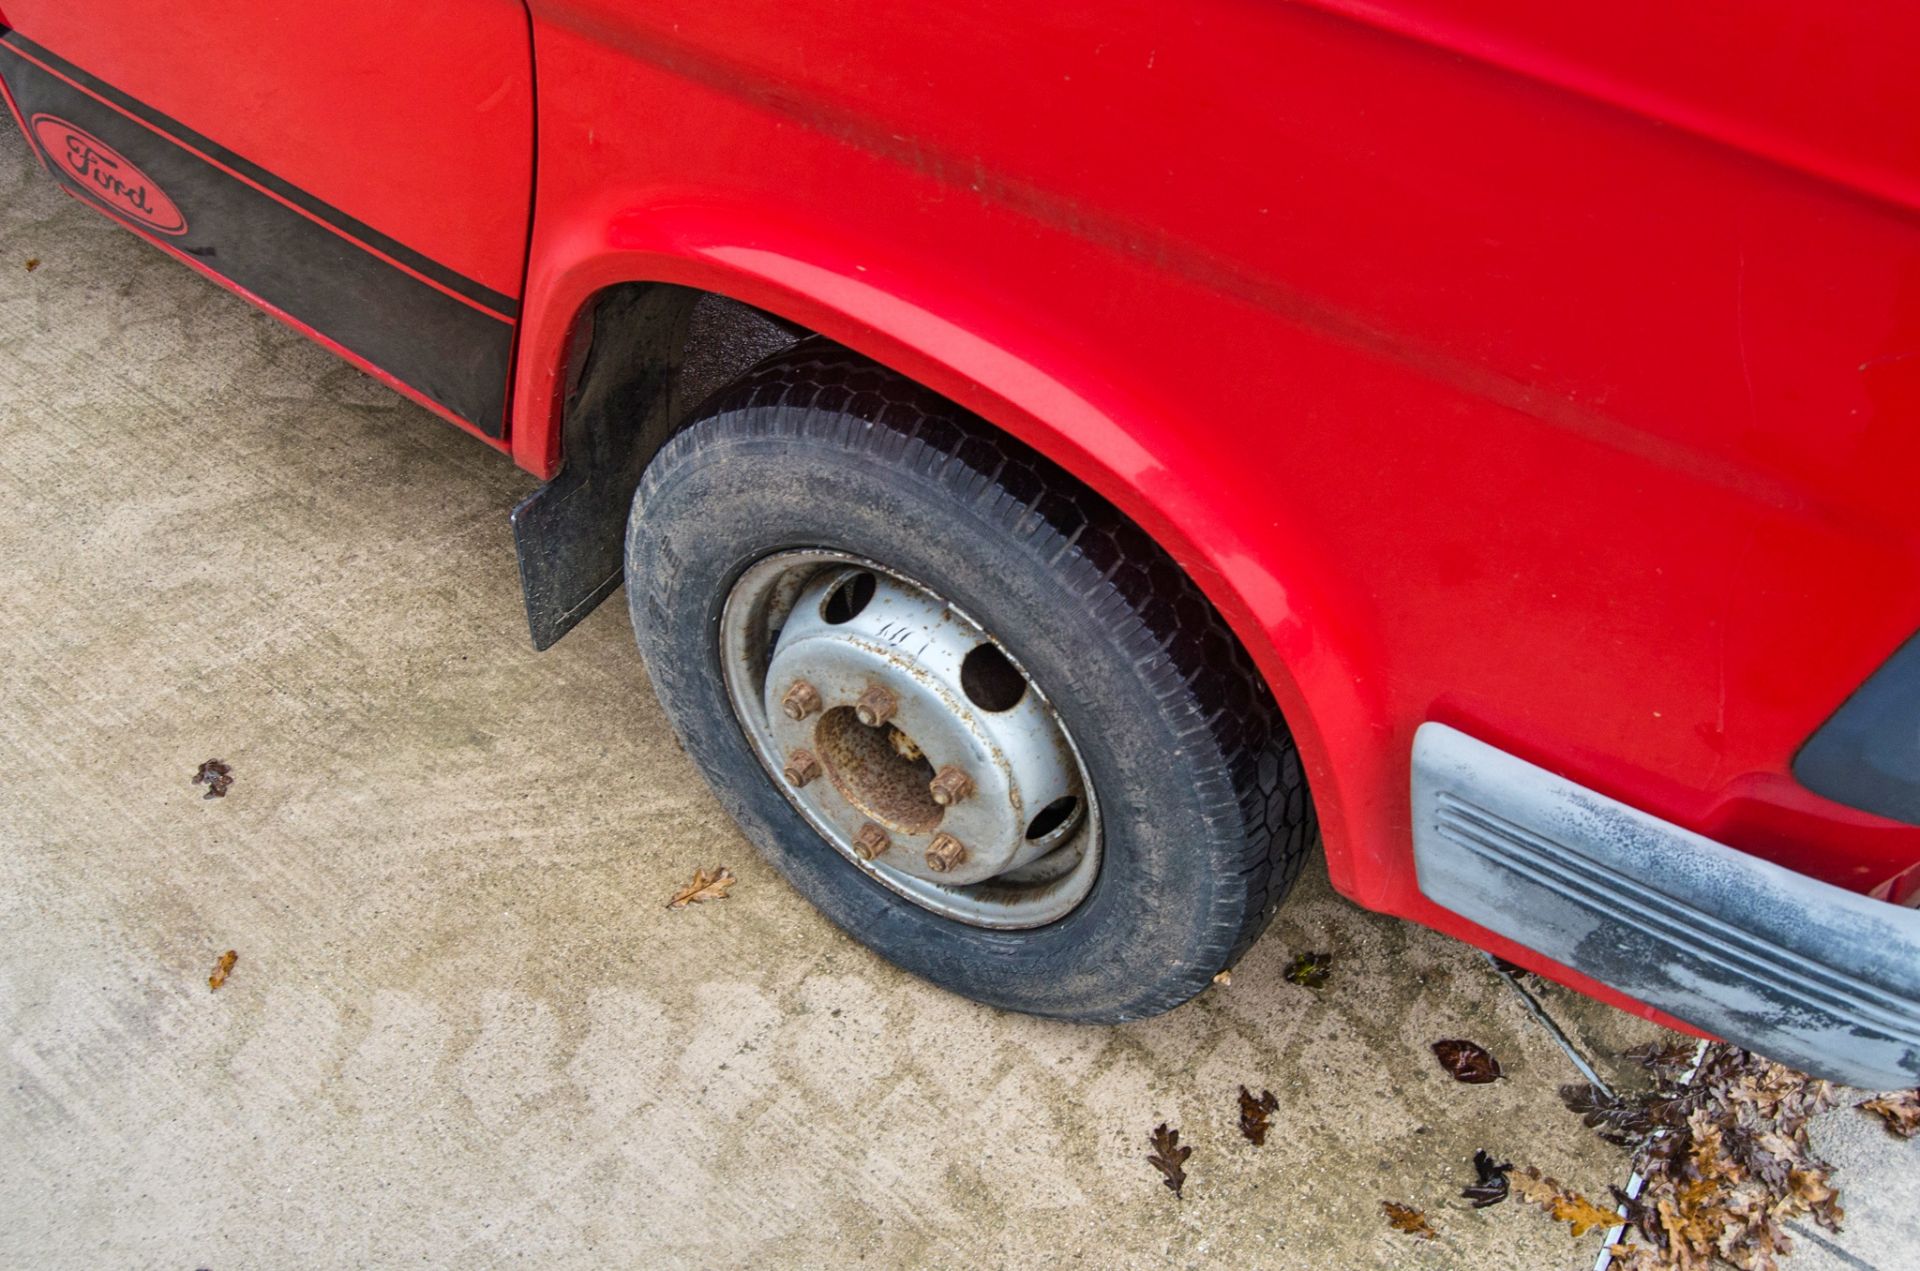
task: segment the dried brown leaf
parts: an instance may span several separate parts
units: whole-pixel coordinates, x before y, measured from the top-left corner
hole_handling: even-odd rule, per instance
[[[231,949],[221,954],[208,981],[210,990],[217,991],[223,986],[238,960],[237,952]]]
[[[1911,1138],[1920,1132],[1920,1088],[1901,1092],[1886,1094],[1862,1102],[1855,1106],[1873,1113],[1881,1118],[1889,1132],[1901,1138]]]
[[[193,779],[193,784],[205,784],[208,788],[202,799],[224,797],[234,780],[230,766],[219,759],[211,759],[201,764]]]
[[[1615,1271],[1670,1271],[1675,1265],[1666,1259],[1661,1249],[1644,1244],[1623,1241],[1607,1247],[1611,1253],[1610,1267]]]
[[[32,272],[38,268],[41,262],[38,258],[28,258],[25,262],[25,271]]]
[[[1328,978],[1332,967],[1332,954],[1327,952],[1309,952],[1297,956],[1284,971],[1284,979],[1310,989],[1316,989],[1324,985]]]
[[[1673,1076],[1684,1072],[1693,1066],[1698,1047],[1694,1041],[1679,1041],[1670,1043],[1651,1042],[1624,1052],[1624,1056],[1648,1071],[1661,1076]]]
[[[1559,1086],[1559,1094],[1565,1106],[1581,1116],[1586,1127],[1597,1130],[1600,1138],[1620,1146],[1635,1147],[1655,1129],[1655,1122],[1648,1108],[1639,1100],[1622,1097],[1587,1082]]]
[[[1257,1100],[1243,1084],[1239,1089],[1239,1126],[1243,1135],[1256,1146],[1264,1145],[1269,1128],[1269,1118],[1278,1108],[1277,1098],[1268,1090],[1263,1090]]]
[[[1612,1210],[1603,1208],[1579,1194],[1563,1187],[1557,1180],[1543,1175],[1535,1168],[1530,1166],[1511,1175],[1509,1181],[1513,1190],[1545,1210],[1557,1220],[1570,1223],[1574,1237],[1580,1237],[1593,1228],[1608,1229],[1620,1220]]]
[[[1146,1159],[1163,1175],[1163,1182],[1178,1198],[1182,1197],[1182,1190],[1187,1177],[1183,1165],[1192,1153],[1192,1147],[1179,1144],[1179,1131],[1172,1129],[1164,1121],[1150,1134],[1150,1143],[1154,1150]]]
[[[737,880],[728,867],[720,866],[710,871],[697,868],[690,883],[674,895],[667,905],[668,909],[683,909],[691,904],[727,898],[728,892]]]
[[[1496,1059],[1480,1045],[1463,1039],[1443,1039],[1432,1044],[1431,1048],[1444,1069],[1461,1082],[1471,1084],[1491,1083],[1504,1075]]]
[[[1483,1150],[1476,1150],[1473,1161],[1477,1176],[1476,1182],[1461,1191],[1462,1197],[1470,1200],[1475,1209],[1485,1208],[1500,1203],[1508,1198],[1510,1187],[1507,1175],[1514,1167],[1510,1162],[1496,1163],[1492,1155]]]
[[[1426,1215],[1420,1210],[1391,1201],[1382,1200],[1382,1208],[1391,1226],[1396,1230],[1425,1240],[1438,1240],[1438,1233],[1431,1225]]]

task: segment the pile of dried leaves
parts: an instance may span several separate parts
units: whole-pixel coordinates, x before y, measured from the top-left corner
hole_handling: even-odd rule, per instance
[[[1476,1180],[1461,1193],[1477,1210],[1499,1204],[1515,1194],[1568,1225],[1576,1237],[1625,1223],[1628,1237],[1613,1246],[1613,1266],[1629,1271],[1700,1271],[1726,1264],[1749,1271],[1774,1271],[1793,1245],[1785,1224],[1803,1216],[1837,1233],[1843,1215],[1827,1164],[1811,1148],[1807,1131],[1812,1120],[1838,1102],[1833,1086],[1723,1043],[1705,1047],[1695,1068],[1696,1043],[1627,1052],[1650,1075],[1647,1088],[1624,1096],[1591,1084],[1562,1086],[1561,1098],[1601,1139],[1633,1151],[1644,1186],[1635,1197],[1616,1187],[1611,1197],[1625,1217],[1530,1167],[1518,1168],[1481,1150],[1473,1158]],[[1885,1096],[1859,1105],[1879,1115],[1896,1135],[1920,1120],[1920,1094]],[[1436,1042],[1435,1054],[1462,1081],[1492,1080],[1471,1043]],[[1428,1238],[1432,1230],[1418,1210],[1387,1203],[1387,1219],[1399,1231]]]
[[[1477,1179],[1460,1194],[1478,1211],[1517,1196],[1568,1226],[1575,1237],[1625,1226],[1624,1238],[1612,1246],[1612,1265],[1625,1271],[1704,1271],[1729,1264],[1744,1271],[1775,1271],[1794,1245],[1786,1224],[1803,1216],[1836,1233],[1844,1215],[1831,1179],[1832,1168],[1809,1145],[1809,1123],[1839,1101],[1832,1085],[1729,1045],[1683,1042],[1626,1052],[1648,1075],[1645,1089],[1623,1094],[1585,1083],[1560,1087],[1561,1099],[1602,1139],[1632,1152],[1643,1187],[1635,1195],[1611,1187],[1611,1204],[1600,1204],[1530,1166],[1518,1167],[1479,1150],[1472,1161]],[[1475,1042],[1451,1037],[1430,1045],[1441,1067],[1459,1083],[1489,1084],[1506,1076],[1496,1058]],[[1164,1122],[1149,1136],[1154,1153],[1147,1158],[1177,1197],[1182,1194],[1191,1149]],[[1920,1133],[1920,1090],[1879,1096],[1858,1104],[1902,1138]],[[1239,1128],[1255,1146],[1266,1142],[1279,1101],[1267,1090],[1256,1096],[1244,1085],[1239,1088]],[[1442,1238],[1425,1212],[1394,1200],[1380,1201],[1388,1226],[1417,1240]],[[1332,958],[1311,952],[1292,961],[1285,978],[1312,989],[1324,984]],[[1519,967],[1500,966],[1510,978],[1526,974]]]
[[[1708,1268],[1716,1257],[1747,1271],[1770,1271],[1793,1246],[1785,1222],[1804,1215],[1835,1232],[1844,1216],[1830,1180],[1830,1166],[1811,1149],[1808,1123],[1837,1102],[1833,1086],[1723,1043],[1708,1046],[1689,1081],[1696,1046],[1684,1043],[1628,1053],[1653,1077],[1650,1087],[1637,1093],[1619,1096],[1586,1084],[1562,1087],[1562,1098],[1601,1138],[1635,1151],[1645,1186],[1636,1198],[1614,1188],[1614,1199],[1624,1207],[1629,1238],[1615,1247],[1615,1266],[1632,1271]],[[1559,1217],[1572,1218],[1526,1190]]]

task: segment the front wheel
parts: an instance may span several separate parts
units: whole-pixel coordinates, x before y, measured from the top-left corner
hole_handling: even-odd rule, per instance
[[[953,991],[1007,1009],[1088,1021],[1121,1021],[1164,1011],[1194,995],[1256,938],[1300,869],[1312,835],[1312,810],[1293,743],[1244,652],[1186,576],[1135,526],[1057,469],[933,395],[822,341],[809,341],[749,372],[662,449],[642,478],[629,524],[626,567],[633,624],[657,694],[690,753],[749,837],[830,919],[887,958]]]

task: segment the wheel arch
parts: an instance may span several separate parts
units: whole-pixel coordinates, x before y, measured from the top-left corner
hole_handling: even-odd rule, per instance
[[[866,263],[855,253],[757,219],[680,206],[625,210],[588,235],[549,235],[530,264],[509,440],[517,463],[544,478],[560,472],[566,459],[569,406],[589,354],[584,334],[598,305],[623,291],[654,284],[721,298],[803,333],[819,334],[933,391],[1048,458],[1129,516],[1187,572],[1252,655],[1294,733],[1317,805],[1330,872],[1338,889],[1367,904],[1383,905],[1396,887],[1397,859],[1375,835],[1349,832],[1357,810],[1347,792],[1375,789],[1386,712],[1348,653],[1335,642],[1340,623],[1323,621],[1309,540],[1282,559],[1222,512],[1201,465],[1185,462],[1177,424],[1154,416],[1120,367],[1044,328],[1041,316],[1004,313],[926,280],[936,274]],[[679,426],[677,419],[652,441],[656,447]]]

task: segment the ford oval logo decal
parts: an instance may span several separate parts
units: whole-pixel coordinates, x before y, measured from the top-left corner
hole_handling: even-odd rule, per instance
[[[176,236],[188,230],[186,220],[173,201],[133,164],[108,145],[73,124],[52,115],[36,114],[32,121],[33,132],[48,156],[106,207],[150,230]]]

